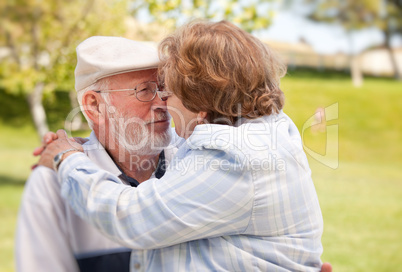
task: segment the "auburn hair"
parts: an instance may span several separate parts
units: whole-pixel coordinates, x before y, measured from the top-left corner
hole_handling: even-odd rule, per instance
[[[162,40],[159,46],[159,51],[161,62],[159,69],[160,76],[164,80],[166,88],[177,96],[188,110],[194,112],[207,111],[207,120],[211,123],[233,123],[241,117],[252,119],[279,112],[284,106],[284,93],[279,89],[280,79],[286,72],[286,67],[279,59],[275,53],[270,50],[268,46],[255,37],[231,23],[224,21],[218,22],[194,21],[180,28],[171,35]]]

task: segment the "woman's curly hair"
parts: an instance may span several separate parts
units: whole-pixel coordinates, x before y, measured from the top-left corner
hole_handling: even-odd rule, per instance
[[[181,99],[184,106],[192,112],[207,111],[207,118],[210,123],[219,123],[232,124],[241,117],[252,119],[278,112],[284,107],[284,93],[279,89],[280,79],[286,72],[286,67],[268,47],[257,38],[226,21],[216,22],[195,21],[180,28],[173,34],[165,38],[159,45],[159,52],[161,60],[159,70],[167,88]]]

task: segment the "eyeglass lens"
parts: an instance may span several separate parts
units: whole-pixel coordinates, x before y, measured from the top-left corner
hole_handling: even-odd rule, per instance
[[[156,91],[158,88],[157,84],[154,82],[147,82],[139,84],[136,88],[136,96],[139,101],[141,101],[145,102],[153,100],[156,94]]]

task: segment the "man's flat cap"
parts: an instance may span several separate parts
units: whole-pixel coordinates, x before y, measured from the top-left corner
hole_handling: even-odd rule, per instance
[[[77,48],[77,65],[75,71],[75,90],[79,91],[91,85],[100,79],[114,75],[135,71],[152,69],[158,67],[159,61],[158,52],[152,45],[119,37],[93,36],[82,42]]]

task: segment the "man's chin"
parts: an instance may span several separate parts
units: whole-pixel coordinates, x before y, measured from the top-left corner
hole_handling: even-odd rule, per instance
[[[143,155],[156,155],[158,154],[170,144],[172,135],[171,136],[171,131],[172,130],[168,129],[161,133],[156,133],[148,134],[148,136],[146,136],[147,140],[139,143],[140,144],[132,144],[125,142],[125,145],[127,150],[130,154]]]

